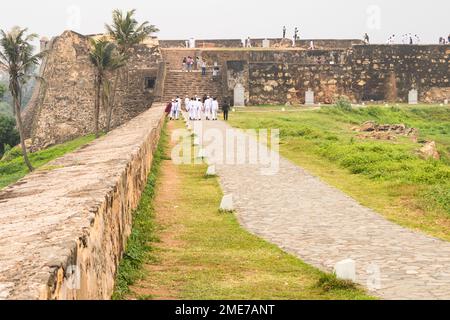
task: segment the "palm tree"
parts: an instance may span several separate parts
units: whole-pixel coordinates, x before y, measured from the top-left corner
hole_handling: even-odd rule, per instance
[[[13,112],[15,116],[18,130],[19,132],[23,158],[30,172],[34,170],[33,166],[29,160],[26,148],[23,124],[21,116],[22,87],[32,76],[32,72],[43,56],[45,52],[34,54],[34,46],[30,43],[37,38],[36,34],[27,34],[28,29],[22,29],[18,27],[14,27],[8,33],[0,29],[0,68],[9,74],[9,89],[11,93],[13,101]]]
[[[133,47],[138,44],[142,43],[148,36],[159,31],[159,29],[154,25],[149,24],[147,21],[141,24],[140,25],[134,17],[136,10],[127,11],[125,15],[121,10],[117,9],[113,11],[113,21],[111,25],[106,25],[106,29],[108,34],[116,44],[120,54],[122,54],[127,60]],[[112,113],[115,106],[115,99],[117,91],[117,88],[120,77],[120,70],[116,71],[114,84],[112,90],[112,95],[111,100],[107,109],[107,119],[106,130],[110,131]]]
[[[94,115],[95,132],[97,139],[100,134],[99,126],[100,108],[101,102],[106,103],[110,84],[107,75],[111,72],[117,70],[125,64],[125,58],[116,50],[116,46],[112,43],[104,39],[97,40],[91,39],[91,44],[90,59],[95,68],[94,86],[95,90]]]

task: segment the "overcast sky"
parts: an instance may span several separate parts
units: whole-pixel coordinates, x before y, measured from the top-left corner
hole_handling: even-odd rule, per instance
[[[419,35],[422,43],[437,43],[440,36],[447,37],[450,33],[450,0],[278,0],[126,0],[36,0],[11,0],[2,2],[0,13],[0,28],[8,29],[15,25],[26,27],[42,36],[55,36],[69,28],[84,34],[104,32],[104,23],[111,21],[111,11],[116,8],[125,9],[137,9],[138,18],[156,24],[161,30],[158,36],[162,39],[213,38],[280,37],[282,33],[282,26],[286,25],[288,29],[288,36],[292,38],[294,26],[299,26],[301,38],[355,38],[360,39],[365,32],[370,34],[372,42],[385,43],[389,35],[410,33]]]

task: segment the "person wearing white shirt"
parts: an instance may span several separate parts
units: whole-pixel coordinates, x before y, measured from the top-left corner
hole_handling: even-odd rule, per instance
[[[189,112],[189,108],[188,110],[189,107],[190,99],[187,95],[184,102],[185,104],[185,111],[188,112]]]
[[[206,120],[212,120],[212,101],[210,97],[211,96],[207,96],[207,98],[204,105],[205,113]]]
[[[189,103],[189,119],[192,120],[190,121],[195,120],[196,112],[196,104],[194,100],[194,98],[192,98]]]
[[[202,119],[202,113],[203,105],[200,99],[197,99],[196,108],[196,120],[197,120],[201,121]]]
[[[170,114],[170,120],[174,120],[176,115],[177,105],[177,103],[175,99],[171,99],[173,100],[171,102],[172,106]]]
[[[216,98],[214,98],[211,104],[212,116],[212,120],[215,121],[218,119],[219,105],[219,104]]]

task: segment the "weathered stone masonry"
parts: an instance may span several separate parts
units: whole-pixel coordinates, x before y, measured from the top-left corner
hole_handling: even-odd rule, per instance
[[[407,102],[408,92],[414,88],[418,90],[420,102],[441,103],[450,99],[449,70],[450,45],[363,45],[357,40],[315,40],[316,50],[305,50],[308,40],[299,41],[297,48],[276,47],[281,39],[271,39],[272,48],[247,49],[239,48],[239,40],[197,40],[197,48],[185,49],[186,40],[165,41],[149,38],[145,43],[135,48],[125,76],[118,87],[117,106],[114,112],[113,127],[121,125],[149,108],[153,102],[171,98],[179,94],[215,94],[221,100],[227,97],[233,100],[235,88],[244,88],[244,102],[249,105],[272,104],[301,104],[305,102],[305,93],[309,88],[315,92],[315,103],[332,104],[340,97],[346,97],[353,102],[372,101]],[[93,83],[94,69],[89,60],[89,37],[68,31],[46,44],[49,54],[42,65],[41,74],[45,81],[37,86],[29,107],[25,113],[25,123],[32,141],[33,149],[40,149],[85,135],[93,132],[93,110],[94,96]],[[221,71],[219,80],[209,92],[189,92],[189,81],[197,81],[191,86],[208,88],[207,82],[212,79],[178,74],[174,75],[174,71],[181,69],[182,58],[188,55],[204,59],[208,64],[210,74],[213,63],[218,63]],[[186,92],[175,92],[178,80]],[[262,46],[262,39],[254,39],[255,46]],[[148,78],[153,81],[154,87],[146,88]],[[103,109],[100,123],[104,123]],[[218,94],[216,88],[221,88]]]
[[[131,231],[133,210],[137,207],[151,168],[153,153],[157,145],[163,123],[164,106],[156,105],[130,122],[80,150],[62,157],[0,192],[0,299],[109,299],[112,295],[117,268]]]
[[[84,36],[71,31],[66,31],[60,36],[55,38],[47,45],[48,53],[41,71],[42,83],[36,88],[34,96],[26,113],[30,115],[26,117],[26,125],[33,141],[33,149],[40,149],[94,132],[93,114],[94,94],[94,68],[89,59],[89,36]],[[135,48],[126,69],[125,75],[119,83],[112,123],[113,127],[121,125],[148,109],[156,96],[161,95],[158,91],[158,86],[151,88],[145,87],[147,78],[152,79],[158,84],[160,76],[162,59],[157,40],[149,39],[145,43]],[[103,126],[105,120],[105,113],[102,109],[100,122]]]
[[[181,68],[181,57],[188,55],[202,57],[210,67],[217,61],[222,71],[222,93],[220,98],[228,97],[233,98],[234,87],[239,84],[245,88],[245,100],[248,105],[271,104],[301,104],[305,102],[305,92],[309,89],[314,90],[316,103],[332,104],[340,97],[345,97],[353,102],[372,101],[407,102],[410,89],[417,89],[419,93],[419,101],[427,103],[440,103],[450,99],[450,66],[449,62],[450,46],[436,45],[362,45],[350,40],[342,41],[323,41],[321,50],[306,50],[301,48],[237,50],[219,48],[178,49],[165,49],[164,59],[173,67]],[[332,50],[329,46],[334,44],[339,47]]]

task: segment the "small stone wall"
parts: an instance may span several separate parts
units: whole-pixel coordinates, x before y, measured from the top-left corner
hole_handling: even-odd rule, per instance
[[[131,231],[134,210],[138,204],[146,184],[164,120],[164,105],[157,105],[106,136],[73,153],[68,154],[21,180],[17,183],[0,191],[0,299],[109,299],[112,295],[118,266]]]

